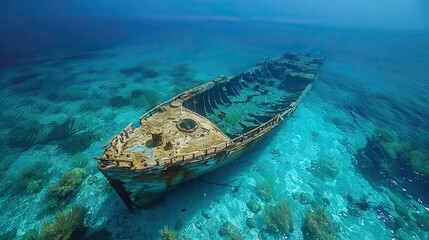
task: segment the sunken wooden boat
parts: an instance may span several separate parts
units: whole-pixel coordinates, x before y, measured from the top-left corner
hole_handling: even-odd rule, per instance
[[[250,147],[295,111],[298,104],[310,89],[322,66],[325,58],[317,58],[310,55],[286,52],[281,57],[264,60],[251,69],[239,75],[232,77],[221,76],[211,81],[190,89],[158,105],[140,117],[140,126],[134,127],[130,124],[106,143],[103,156],[97,157],[99,169],[129,208],[148,208],[167,192],[182,183],[195,178],[229,163],[238,158],[242,152]]]

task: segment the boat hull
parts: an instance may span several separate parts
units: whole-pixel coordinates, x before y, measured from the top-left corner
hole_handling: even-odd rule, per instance
[[[233,77],[221,76],[213,80],[190,89],[158,105],[140,117],[140,127],[134,128],[130,124],[105,144],[105,151],[102,157],[96,157],[99,162],[99,169],[104,175],[129,208],[148,208],[166,193],[179,185],[230,163],[240,157],[243,152],[250,148],[294,112],[303,98],[312,87],[314,81],[317,77],[325,58],[314,58],[307,54],[298,54],[287,52],[280,57],[264,60],[248,71]]]
[[[122,199],[129,209],[133,209],[142,208],[146,209],[151,207],[157,203],[165,194],[183,183],[198,177],[230,163],[238,159],[246,149],[247,149],[256,142],[252,142],[232,152],[219,152],[216,156],[203,160],[180,165],[173,165],[165,168],[137,171],[110,169],[99,169],[103,174]]]

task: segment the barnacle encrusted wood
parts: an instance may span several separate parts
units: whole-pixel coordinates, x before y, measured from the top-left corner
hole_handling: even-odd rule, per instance
[[[298,104],[312,86],[313,82],[317,77],[325,58],[315,58],[307,54],[287,52],[280,57],[264,60],[248,71],[233,77],[220,76],[214,80],[188,90],[151,109],[140,118],[140,126],[135,128],[130,124],[106,143],[103,156],[97,157],[99,169],[122,198],[129,208],[149,207],[166,192],[181,183],[206,173],[237,159],[242,152],[281,122],[295,110]]]

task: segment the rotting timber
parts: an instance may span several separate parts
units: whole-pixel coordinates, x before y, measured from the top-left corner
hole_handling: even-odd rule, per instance
[[[248,71],[233,77],[220,76],[214,80],[192,88],[160,104],[143,115],[140,119],[140,126],[135,128],[130,124],[106,143],[103,156],[97,157],[99,169],[117,192],[129,208],[148,208],[167,192],[179,184],[199,176],[231,162],[239,157],[242,152],[293,113],[298,104],[310,89],[322,66],[325,58],[315,58],[308,54],[286,52],[281,57],[264,60]]]

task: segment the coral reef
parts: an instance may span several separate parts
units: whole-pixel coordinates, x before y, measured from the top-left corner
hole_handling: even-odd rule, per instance
[[[264,179],[261,179],[256,181],[256,192],[257,194],[262,200],[267,201],[271,200],[272,197],[274,192],[274,187],[272,183]]]
[[[34,229],[28,230],[25,234],[21,236],[20,240],[61,240],[82,239],[83,236],[86,229],[85,228],[84,221],[86,213],[86,208],[80,205],[74,205],[71,209],[58,212],[55,215],[53,221],[50,222],[46,219],[42,221],[40,233]]]
[[[334,179],[340,174],[341,170],[338,164],[332,156],[326,154],[319,157],[318,161],[313,161],[311,164],[311,171],[314,175],[322,180],[330,179]]]
[[[14,192],[18,194],[19,193],[26,192],[30,194],[39,192],[47,182],[50,176],[48,170],[50,165],[45,162],[39,161],[32,165],[25,168],[18,173],[14,177]]]
[[[60,239],[64,240],[71,239],[78,239],[82,237],[85,230],[84,219],[86,214],[86,210],[83,206],[75,205],[69,210],[58,212],[55,216],[54,220],[50,223],[46,220],[43,221],[41,227],[41,231],[39,239],[45,239],[49,240],[54,239]]]
[[[168,228],[168,226],[164,226],[159,232],[162,240],[176,240],[180,239],[180,234],[177,232]]]
[[[383,146],[380,141],[376,138],[371,138],[367,140],[366,147],[358,151],[360,152],[354,156],[357,158],[357,167],[362,171],[368,172],[369,176],[370,175],[376,176],[376,173],[380,170],[387,171],[391,171],[398,168],[397,163],[388,155],[390,155]],[[365,152],[366,156],[361,154]]]
[[[68,172],[66,172],[59,181],[49,186],[45,201],[48,207],[53,210],[58,210],[64,207],[78,192],[81,184],[85,176],[86,172],[84,169],[76,168]]]
[[[398,153],[402,153],[410,151],[411,147],[411,144],[407,142],[397,139],[392,139],[388,141],[382,139],[385,139],[379,136],[377,137],[372,137],[381,143],[383,148],[385,149],[388,154],[389,157],[392,158],[396,158],[398,155]]]
[[[383,137],[383,135],[378,135],[368,138],[365,147],[359,149],[354,156],[356,160],[354,163],[358,172],[369,181],[372,185],[381,184],[399,193],[403,194],[403,189],[407,189],[407,194],[411,195],[417,198],[422,198],[427,188],[427,182],[429,170],[429,154],[422,143],[411,143],[391,137]],[[393,185],[390,179],[403,179],[408,181],[397,181]]]
[[[315,210],[311,209],[307,211],[302,229],[305,239],[315,239],[322,240],[335,239],[337,238],[335,229],[331,220],[323,208],[319,206]]]
[[[254,213],[258,213],[261,209],[261,206],[257,201],[253,200],[252,200],[248,202],[247,201],[246,205],[249,209],[250,211]]]
[[[427,176],[429,176],[429,155],[428,151],[420,150],[415,149],[415,150],[410,151],[406,154],[409,160],[410,165],[414,170],[419,172]]]
[[[396,154],[399,152],[403,152],[407,151],[411,148],[410,144],[404,141],[399,140],[395,133],[388,129],[382,128],[376,128],[374,131],[373,137],[371,138],[375,139],[380,142],[383,146],[383,147],[387,152],[390,158],[396,158]]]
[[[233,224],[229,222],[224,222],[218,232],[220,236],[230,240],[234,239],[235,240],[244,239],[244,235],[243,237],[241,230],[238,227]]]
[[[408,142],[396,137],[396,138],[386,130],[380,129],[375,130],[375,136],[373,136],[371,140],[378,143],[380,146],[380,152],[386,153],[386,156],[380,160],[382,169],[391,171],[401,167],[401,161],[405,161],[405,165],[410,166],[414,170],[421,173],[429,176],[429,152],[420,147],[419,148],[417,143],[415,146]]]
[[[266,205],[264,209],[264,224],[267,230],[271,232],[284,234],[293,232],[293,221],[291,213],[288,202],[284,200],[280,200],[275,206]]]
[[[33,229],[32,229],[28,231],[18,239],[22,240],[39,240],[39,232]]]

